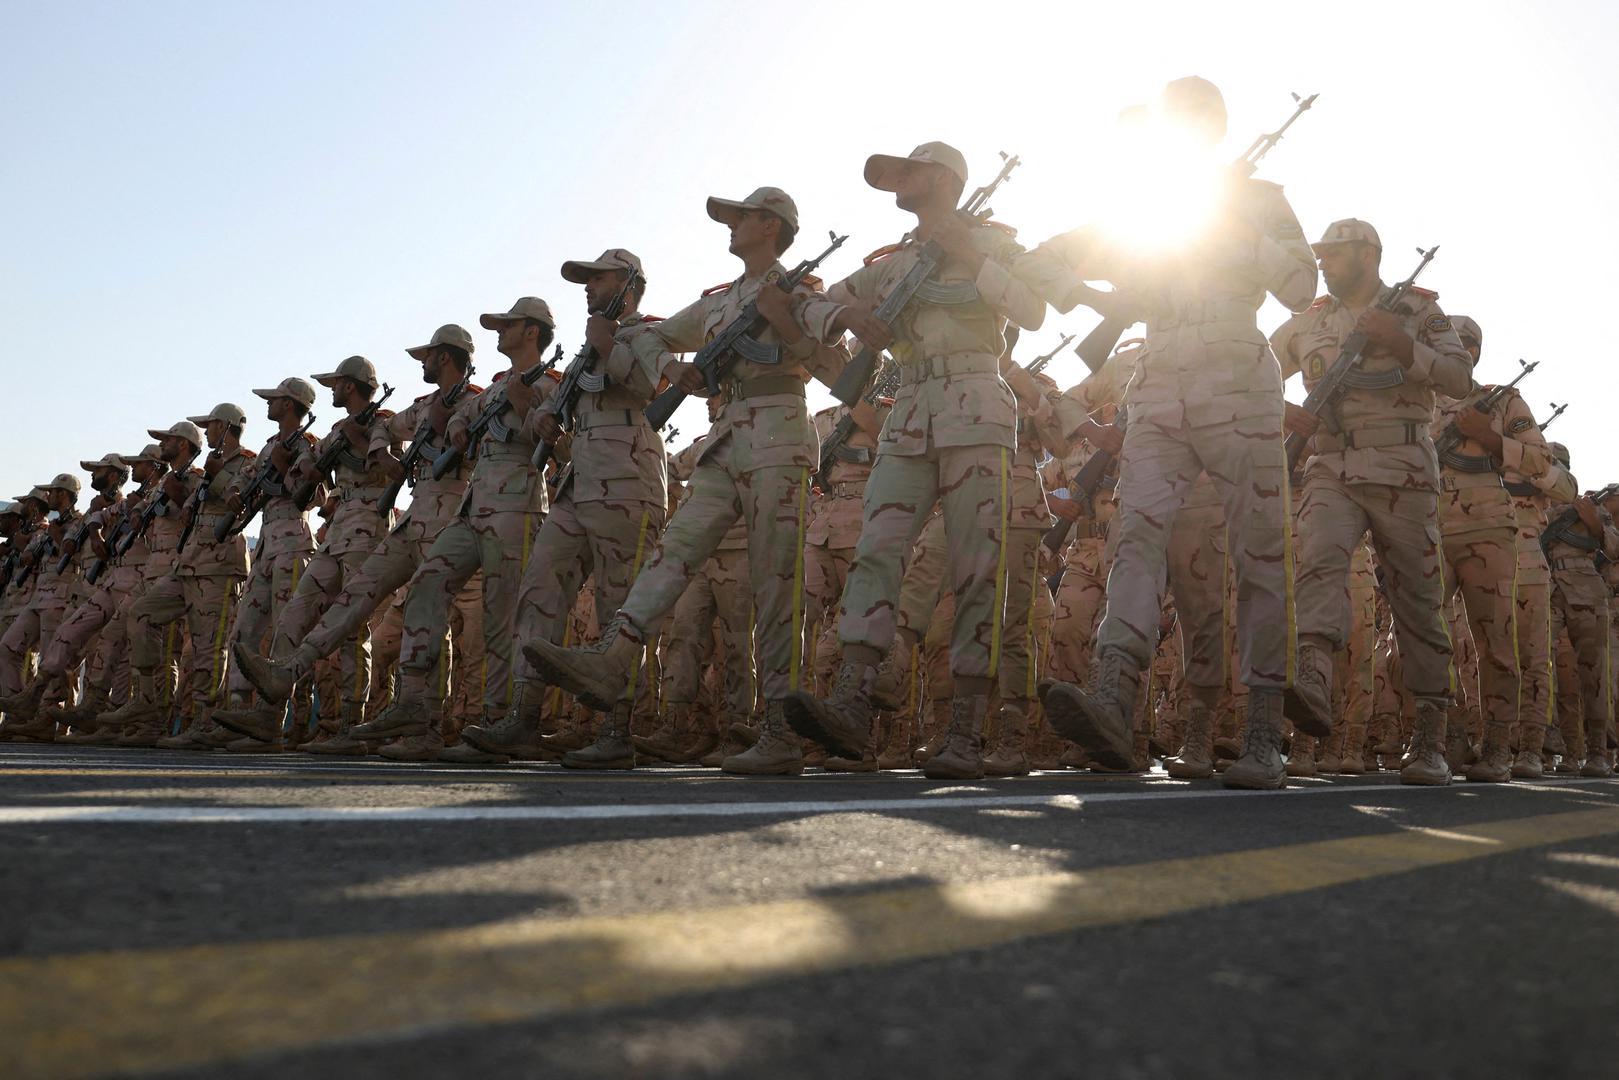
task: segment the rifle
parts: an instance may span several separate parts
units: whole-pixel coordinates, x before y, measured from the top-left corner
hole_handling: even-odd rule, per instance
[[[1600,537],[1593,538],[1573,531],[1580,523],[1578,511],[1571,505],[1549,523],[1540,540],[1542,550],[1549,553],[1551,546],[1560,541],[1582,550],[1602,554],[1602,541]],[[1597,505],[1619,493],[1619,483],[1613,483],[1589,496]]]
[[[312,499],[320,482],[329,478],[343,455],[351,449],[347,436],[339,429],[333,441],[316,460],[313,477],[302,484],[291,496],[293,503],[300,507],[306,506]],[[369,428],[374,422],[381,407],[393,393],[393,388],[384,382],[381,396],[367,403],[363,409],[351,418],[363,429]]]
[[[923,287],[929,283],[946,258],[946,252],[936,241],[930,240],[922,246],[915,262],[874,311],[874,315],[890,327]],[[859,399],[878,366],[880,350],[863,346],[832,386],[832,394],[845,404],[852,405]],[[976,189],[957,211],[980,223],[987,221],[992,212],[986,205],[995,191],[1021,162],[1017,155],[1009,157],[1002,151],[1003,167],[991,182]]]
[[[1494,467],[1489,459],[1460,454],[1458,448],[1467,438],[1460,432],[1453,419],[1435,441],[1435,451],[1441,463],[1463,472],[1483,472],[1492,471]],[[1527,363],[1520,359],[1520,371],[1511,382],[1493,388],[1473,403],[1472,408],[1483,414],[1489,414],[1511,389],[1538,367],[1539,361]]]
[[[768,327],[768,321],[758,313],[756,301],[750,301],[739,315],[696,353],[692,362],[704,376],[709,396],[720,393],[720,383],[739,359],[747,359],[757,363],[770,364],[780,363],[779,354],[758,342],[757,335]],[[774,283],[784,292],[790,293],[848,239],[847,235],[841,236],[829,231],[830,246],[814,258],[805,260]],[[662,392],[646,407],[645,414],[653,428],[661,428],[669,422],[678,407],[688,395],[680,386],[674,384]]]
[[[576,429],[578,404],[584,392],[597,393],[606,387],[606,377],[594,370],[599,355],[595,347],[587,341],[566,368],[553,397],[557,402],[556,417],[564,432],[571,433]],[[618,290],[601,310],[600,315],[617,323],[628,304],[632,288],[640,278],[639,271],[631,270]],[[536,470],[542,470],[554,451],[552,443],[541,440],[536,447],[531,460]]]
[[[1552,414],[1544,421],[1538,425],[1539,430],[1544,432],[1547,427],[1566,411],[1567,404],[1560,405],[1556,403],[1552,403],[1554,410]]]
[[[1107,293],[1085,287],[1083,291],[1090,296],[1084,301],[1103,315],[1102,321],[1082,342],[1076,352],[1094,373],[1109,356],[1120,339],[1139,319],[1139,310],[1120,289]],[[1243,179],[1252,178],[1261,160],[1282,140],[1287,131],[1316,101],[1320,94],[1312,94],[1307,99],[1291,93],[1296,106],[1289,118],[1275,131],[1258,136],[1246,151],[1230,167]]]
[[[1355,377],[1369,344],[1367,335],[1357,330],[1342,345],[1338,358],[1308,394],[1301,408],[1319,418],[1325,410],[1334,405],[1345,390],[1351,386],[1370,388],[1385,388],[1397,385],[1403,381],[1403,371],[1398,369],[1376,376]],[[1415,281],[1438,251],[1437,245],[1425,251],[1417,248],[1422,260],[1409,277],[1393,286],[1375,306],[1378,310],[1393,312],[1403,300]],[[1310,439],[1291,432],[1286,438],[1285,451],[1289,472],[1293,469]]]
[[[152,520],[166,512],[170,501],[165,490],[158,486],[156,493],[147,503],[138,517],[133,523],[127,521],[115,546],[112,546],[113,557],[120,557],[126,554],[145,533]],[[171,469],[174,475],[181,477],[195,459],[194,455],[189,460]]]
[[[1046,367],[1059,351],[1065,348],[1076,336],[1072,334],[1066,334],[1055,348],[1047,353],[1036,357],[1025,366],[1025,370],[1031,375],[1039,374]]]
[[[468,452],[474,452],[491,425],[497,421],[510,407],[503,385],[497,388],[499,392],[490,392],[490,399],[467,428]],[[435,458],[431,471],[432,479],[438,480],[461,463],[466,455],[450,445]],[[534,366],[517,377],[526,386],[532,386],[547,372],[553,369],[561,359],[561,347],[558,343],[549,361]]]
[[[31,562],[24,563],[16,578],[16,583],[19,588],[23,587],[39,564],[51,555],[58,551],[55,543],[50,536],[47,528],[42,531],[42,548],[37,558]],[[65,526],[73,518],[61,516],[58,512],[57,521]]]
[[[209,478],[205,475],[202,481],[186,501],[181,512],[184,519],[184,523],[176,550],[177,554],[184,551],[195,529],[196,517],[206,496],[206,492],[210,483]],[[209,456],[219,460],[223,460],[223,450],[212,450]]]
[[[74,555],[81,548],[89,530],[89,517],[88,513],[78,517],[78,524],[72,536],[64,538],[71,549],[64,552],[57,563],[55,572],[59,575],[65,572]]]
[[[851,411],[842,416],[822,445],[814,485],[826,491],[829,485],[828,476],[839,452],[852,436],[858,426]],[[899,365],[889,360],[882,368],[875,383],[863,400],[868,404],[875,404],[879,398],[892,395],[899,385]]]
[[[276,470],[270,455],[266,454],[248,487],[239,494],[241,509],[231,518],[222,520],[215,526],[214,535],[216,542],[222,542],[230,536],[242,531],[261,510],[268,498],[267,485],[280,482],[282,478]],[[315,420],[315,415],[309,412],[303,425],[283,438],[279,445],[290,451],[307,432]]]
[[[411,444],[405,455],[400,461],[401,473],[398,479],[393,481],[378,500],[378,513],[385,518],[392,511],[399,495],[406,483],[414,487],[416,469],[425,455],[428,441],[433,434],[430,419],[425,417],[412,436]],[[443,393],[441,400],[445,407],[453,407],[468,388],[473,374],[473,369],[470,365],[461,380]]]
[[[1070,487],[1070,499],[1088,503],[1105,479],[1115,460],[1114,455],[1101,447],[1097,447],[1079,471]],[[1060,554],[1066,545],[1075,522],[1064,518],[1047,530],[1041,540],[1053,554]],[[1126,426],[1126,420],[1122,414],[1113,426],[1122,432]]]

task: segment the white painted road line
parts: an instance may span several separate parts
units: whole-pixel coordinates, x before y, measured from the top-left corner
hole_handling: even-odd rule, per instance
[[[442,823],[477,821],[589,821],[697,817],[785,816],[854,813],[1021,808],[1076,810],[1090,804],[1179,800],[1269,798],[1293,796],[1347,794],[1376,799],[1387,795],[1458,790],[1453,788],[1336,786],[1285,789],[1279,793],[1214,789],[1138,791],[1043,795],[940,795],[907,798],[794,801],[679,802],[636,804],[539,806],[385,807],[356,806],[250,807],[103,805],[0,807],[0,825],[99,823],[103,824]],[[1603,780],[1568,780],[1535,788],[1540,792],[1611,782]],[[1461,790],[1532,793],[1530,788],[1502,786],[1488,789],[1473,788]]]

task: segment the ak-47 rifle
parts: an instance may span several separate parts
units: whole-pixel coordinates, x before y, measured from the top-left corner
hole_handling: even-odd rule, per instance
[[[1309,392],[1301,408],[1319,418],[1328,409],[1335,405],[1345,390],[1351,387],[1381,389],[1399,385],[1403,380],[1403,371],[1397,368],[1377,375],[1359,375],[1358,370],[1365,356],[1369,343],[1367,335],[1357,329],[1346,339],[1341,348],[1338,358]],[[1374,306],[1379,310],[1392,313],[1399,307],[1415,281],[1439,250],[1436,246],[1425,251],[1419,248],[1421,261],[1409,277],[1393,286]],[[1289,471],[1294,468],[1309,441],[1308,437],[1293,433],[1286,436],[1285,449]]]
[[[1452,420],[1434,442],[1436,453],[1441,464],[1462,472],[1492,472],[1495,467],[1491,459],[1461,454],[1459,449],[1466,437]],[[1520,371],[1511,382],[1493,387],[1472,404],[1472,409],[1487,416],[1510,391],[1539,365],[1539,361],[1528,363],[1520,359]]]
[[[922,245],[914,264],[875,309],[874,316],[891,327],[899,316],[932,279],[944,261],[947,253],[936,241],[930,240]],[[877,368],[881,351],[864,345],[832,386],[832,394],[842,402],[851,405],[859,400]],[[1003,167],[991,182],[976,189],[957,211],[979,223],[987,221],[993,212],[986,205],[994,193],[1020,163],[1018,155],[1008,156],[1002,151]]]
[[[8,542],[6,555],[0,562],[0,594],[4,593],[10,586],[16,572],[21,552],[15,540]]]
[[[557,421],[564,432],[571,433],[576,429],[578,404],[584,393],[597,393],[606,387],[606,376],[595,370],[596,363],[601,358],[596,348],[587,341],[566,368],[552,398],[557,404],[555,411]],[[628,306],[630,294],[641,277],[640,272],[632,269],[626,275],[624,282],[599,313],[616,324]],[[542,439],[536,447],[532,459],[535,468],[542,471],[554,451],[554,445]]]
[[[1097,445],[1070,485],[1070,499],[1089,505],[1092,497],[1105,480],[1116,459],[1114,454]],[[1053,554],[1060,554],[1067,543],[1075,521],[1063,518],[1045,532],[1041,540]],[[1126,419],[1121,410],[1120,417],[1112,426],[1122,433],[1126,426]]]
[[[177,547],[177,553],[185,550],[194,531],[197,516],[206,497],[210,479],[205,475],[202,481],[187,499],[181,510],[184,523]],[[223,450],[211,450],[208,458],[223,461]]]
[[[137,518],[128,523],[128,527],[122,530],[115,545],[110,545],[114,557],[120,557],[126,554],[145,533],[153,520],[166,512],[170,502],[166,491],[156,482],[157,492],[146,504]],[[195,459],[195,455],[190,459],[173,467],[172,473],[177,476],[183,476]]]
[[[344,454],[352,448],[347,436],[340,427],[331,443],[315,462],[314,475],[292,493],[291,498],[295,506],[304,507],[311,501],[319,484],[328,479]],[[374,422],[381,407],[393,393],[393,388],[384,383],[381,396],[367,403],[361,411],[350,418],[363,429],[368,429]],[[358,448],[363,456],[367,448]]]
[[[1562,404],[1552,403],[1554,410],[1549,417],[1538,425],[1539,430],[1543,432],[1561,415],[1567,410],[1567,404]]]
[[[826,492],[829,485],[829,472],[843,449],[858,427],[851,409],[842,416],[822,444],[817,471],[813,481],[814,485]],[[873,405],[882,397],[891,396],[898,389],[900,373],[899,365],[891,360],[883,365],[873,386],[863,399],[866,404]]]
[[[253,519],[262,509],[270,494],[268,488],[270,484],[280,484],[283,478],[272,462],[272,454],[266,454],[260,463],[250,484],[239,493],[240,508],[233,517],[221,520],[214,528],[215,542],[222,542],[229,537],[244,530]],[[305,435],[313,424],[316,417],[310,412],[301,427],[281,438],[280,446],[290,452]]]
[[[1075,334],[1065,334],[1057,346],[1047,353],[1036,357],[1025,366],[1025,370],[1031,375],[1039,374],[1047,366],[1057,353],[1066,348],[1074,338]]]
[[[467,428],[468,453],[474,452],[491,425],[510,409],[504,383],[500,383],[489,395],[489,400]],[[431,468],[432,479],[438,480],[461,463],[467,455],[450,445],[436,457]],[[548,361],[534,365],[517,378],[526,386],[532,386],[547,372],[553,369],[561,360],[562,351],[559,343]]]
[[[1600,537],[1594,538],[1575,530],[1580,524],[1580,518],[1577,510],[1571,505],[1550,521],[1541,536],[1540,543],[1543,551],[1549,552],[1554,543],[1563,542],[1576,548],[1600,554],[1602,550],[1602,541]],[[1588,496],[1592,501],[1599,504],[1619,493],[1619,483],[1613,483]]]
[[[433,434],[430,418],[424,418],[412,436],[411,444],[400,462],[400,476],[392,482],[377,502],[379,514],[386,518],[393,509],[400,493],[407,483],[414,487],[416,470],[425,455],[428,443]],[[443,392],[441,402],[445,408],[453,407],[469,387],[474,370],[470,364],[461,380]]]
[[[761,344],[756,336],[768,327],[768,320],[758,313],[756,301],[749,301],[737,317],[694,355],[692,362],[703,375],[709,396],[720,394],[722,380],[740,359],[762,364],[780,364],[780,353],[776,347]],[[847,240],[847,235],[841,236],[829,231],[830,246],[815,257],[804,261],[773,284],[784,292],[791,293]],[[645,414],[653,428],[664,427],[688,395],[679,385],[673,385],[664,390],[646,407]]]
[[[24,586],[38,565],[51,556],[58,553],[58,549],[47,528],[42,535],[42,549],[33,561],[24,563],[16,578],[16,583],[19,588]],[[58,512],[56,524],[65,527],[76,519],[73,510]]]
[[[62,554],[57,563],[55,572],[59,575],[65,572],[69,564],[74,556],[82,546],[88,534],[90,525],[88,513],[78,516],[78,523],[72,535],[65,538],[67,549]]]
[[[1082,342],[1076,352],[1092,371],[1096,371],[1112,353],[1118,341],[1140,318],[1139,308],[1122,289],[1108,292],[1086,288],[1086,304],[1102,312],[1103,319]],[[1232,164],[1231,169],[1242,179],[1252,178],[1261,161],[1282,139],[1287,131],[1317,100],[1318,94],[1303,98],[1293,92],[1295,110],[1276,131],[1258,136],[1246,151]]]

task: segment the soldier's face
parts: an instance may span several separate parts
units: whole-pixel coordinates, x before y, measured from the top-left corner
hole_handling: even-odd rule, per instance
[[[74,506],[75,498],[71,492],[60,489],[52,489],[49,493],[50,508],[60,513],[69,510]]]
[[[620,271],[609,270],[592,272],[584,285],[588,313],[599,314],[611,299],[617,294],[624,284],[625,274]]]
[[[497,349],[504,355],[511,356],[521,345],[526,324],[520,321],[514,321],[501,324],[498,332]]]
[[[766,222],[769,216],[756,210],[743,210],[730,226],[730,237],[729,250],[732,254],[740,255],[757,249],[760,244],[768,239]]]
[[[1371,250],[1367,245],[1356,243],[1338,243],[1321,247],[1317,259],[1329,293],[1339,297],[1355,291],[1365,284]]]
[[[438,381],[444,361],[443,353],[435,349],[424,354],[420,360],[422,367],[422,377],[424,382],[432,384]]]
[[[217,420],[211,420],[206,424],[205,435],[207,444],[210,449],[217,449],[222,445],[225,432],[225,425],[223,421]]]
[[[895,202],[899,208],[913,212],[929,204],[937,187],[942,180],[943,169],[926,163],[911,163],[902,167],[895,189]]]
[[[186,440],[178,436],[165,436],[160,445],[160,453],[165,462],[172,462],[178,460],[190,445]]]
[[[91,487],[98,492],[105,492],[115,487],[115,475],[111,469],[103,469],[93,472],[91,478]]]

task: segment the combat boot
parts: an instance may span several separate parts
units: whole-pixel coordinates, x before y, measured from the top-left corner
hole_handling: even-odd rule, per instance
[[[1614,773],[1609,757],[1603,732],[1599,729],[1593,734],[1588,732],[1586,740],[1586,758],[1579,770],[1579,776],[1591,778],[1603,778],[1612,777]],[[1587,728],[1596,726],[1587,721]]]
[[[893,643],[878,667],[872,683],[870,698],[872,703],[877,709],[893,711],[902,708],[908,695],[915,644],[910,641],[909,632],[897,632]]]
[[[50,679],[44,676],[39,676],[17,693],[0,697],[0,712],[7,720],[21,726],[29,725],[35,718]]]
[[[469,725],[461,731],[462,741],[469,743],[484,753],[512,758],[555,758],[555,754],[542,743],[538,730],[541,689],[527,680],[518,679],[513,682],[507,712],[497,721]]]
[[[276,754],[285,752],[287,748],[283,739],[266,742],[250,736],[241,736],[226,744],[224,748],[228,753],[245,754]]]
[[[388,741],[420,735],[429,730],[434,720],[436,709],[421,692],[402,692],[395,694],[388,707],[371,721],[354,724],[350,730],[351,737],[358,740],[377,741]]]
[[[914,716],[907,712],[906,714],[888,713],[879,717],[879,726],[885,726],[885,736],[877,756],[879,770],[890,771],[911,768],[915,729]]]
[[[747,750],[757,741],[757,730],[748,727],[745,734],[737,730],[741,725],[727,724],[720,733],[715,747],[708,753],[699,758],[696,763],[702,767],[717,768],[726,760]]]
[[[209,751],[223,748],[237,737],[235,733],[216,724],[207,712],[206,707],[199,707],[206,715],[183,731],[157,740],[156,747],[163,749]]]
[[[950,724],[950,698],[930,698],[926,704],[926,718],[921,740],[912,755],[912,762],[917,767],[923,766],[942,746]]]
[[[1222,782],[1228,788],[1275,790],[1285,786],[1287,771],[1282,754],[1283,730],[1282,702],[1283,692],[1275,689],[1250,687],[1248,694],[1246,735],[1242,756],[1223,773]]]
[[[633,736],[632,741],[638,754],[657,760],[673,763],[682,763],[695,758],[683,756],[690,739],[688,731],[691,705],[670,703],[664,708],[662,724],[649,736]]]
[[[27,721],[17,720],[8,714],[0,725],[0,739],[35,742],[53,742],[56,738],[56,724],[54,718],[49,712],[42,716],[37,715]]]
[[[132,678],[129,698],[124,705],[98,716],[94,722],[97,726],[114,727],[125,727],[156,724],[160,726],[163,720],[162,711],[157,700],[157,675],[136,674]],[[161,727],[158,734],[162,734]]]
[[[298,646],[289,657],[272,659],[263,656],[243,642],[237,642],[233,647],[233,655],[241,672],[258,691],[266,702],[273,705],[282,705],[289,699],[297,683],[310,674],[319,658],[314,648],[306,644]]]
[[[363,714],[363,703],[343,702],[340,708],[340,714],[336,730],[327,738],[310,742],[300,748],[306,752],[326,756],[340,756],[363,757],[371,753],[371,744],[358,736],[355,731]]]
[[[397,739],[379,748],[378,752],[381,757],[401,761],[434,761],[446,748],[442,735],[430,726],[425,732]]]
[[[1416,709],[1417,713],[1409,756],[1400,770],[1401,784],[1444,786],[1449,784],[1453,775],[1451,766],[1445,755],[1449,709],[1442,700],[1418,698]]]
[[[1108,770],[1129,771],[1136,767],[1133,721],[1139,688],[1140,673],[1134,662],[1119,649],[1107,649],[1093,657],[1088,688],[1084,689],[1065,683],[1048,680],[1041,684],[1041,698],[1049,723],[1057,733],[1085,750],[1092,762]]]
[[[284,706],[276,707],[260,703],[240,707],[216,710],[213,715],[214,722],[229,730],[267,744],[281,740],[286,719]]]
[[[1000,709],[999,724],[992,749],[982,758],[983,775],[996,777],[1025,776],[1031,772],[1031,766],[1026,750],[1029,726],[1030,701],[1014,701],[1003,703]]]
[[[1328,739],[1319,741],[1316,750],[1316,765],[1319,775],[1333,775],[1341,772],[1347,732],[1344,726],[1340,725],[1335,728],[1333,736]]]
[[[567,768],[599,770],[632,770],[636,763],[635,752],[630,736],[632,703],[619,701],[607,710],[597,738],[590,746],[563,754],[562,763]]]
[[[453,764],[509,764],[512,759],[509,755],[485,752],[466,740],[447,746],[437,753],[435,761]]]
[[[1186,704],[1186,728],[1184,745],[1177,756],[1165,762],[1166,773],[1172,778],[1186,780],[1211,778],[1213,774],[1213,695],[1189,686]]]
[[[804,763],[800,737],[787,727],[784,700],[766,701],[757,741],[746,751],[724,759],[720,766],[724,772],[743,775],[798,775],[803,771]],[[863,749],[852,756],[857,760],[864,756]]]
[[[691,764],[699,762],[718,747],[721,738],[712,716],[703,713],[694,707],[688,707],[683,721],[684,743],[673,759],[676,764]]]
[[[1318,776],[1320,771],[1315,758],[1316,740],[1310,736],[1302,734],[1295,734],[1290,750],[1287,755],[1286,772],[1288,776],[1298,778],[1310,778]]]
[[[1519,751],[1511,766],[1511,774],[1514,779],[1538,780],[1544,778],[1543,752],[1548,728],[1544,724],[1525,721],[1521,726],[1521,743]]]
[[[540,639],[523,644],[524,655],[546,682],[574,695],[590,707],[608,713],[614,709],[629,683],[643,654],[645,642],[620,614],[610,621],[597,643],[581,648],[568,648]],[[629,766],[615,765],[605,767],[620,768]]]
[[[1470,742],[1467,734],[1465,710],[1458,706],[1447,708],[1445,740],[1446,750],[1444,755],[1453,775],[1462,772],[1472,757]]]
[[[86,729],[92,726],[95,716],[110,710],[110,691],[104,687],[89,686],[79,702],[73,706],[61,705],[55,708],[55,720],[60,726],[76,728],[76,735],[87,734]]]
[[[1283,702],[1284,717],[1300,732],[1318,738],[1329,738],[1333,729],[1332,689],[1333,681],[1332,652],[1324,641],[1313,635],[1301,636],[1298,645],[1296,671],[1292,686],[1284,691]]]
[[[824,701],[805,691],[793,691],[781,704],[784,718],[794,731],[834,753],[849,757],[861,757],[871,739],[872,706],[869,693],[876,674],[873,664],[862,655],[874,651],[866,647],[851,645],[846,646],[829,695]]]
[[[985,774],[985,767],[981,755],[983,743],[983,730],[989,699],[987,695],[957,696],[951,702],[951,720],[941,747],[928,761],[922,771],[928,779],[981,779]]]
[[[1509,740],[1509,728],[1505,725],[1490,725],[1486,729],[1478,760],[1468,765],[1463,775],[1470,782],[1499,783],[1509,782],[1512,777],[1513,756]]]

